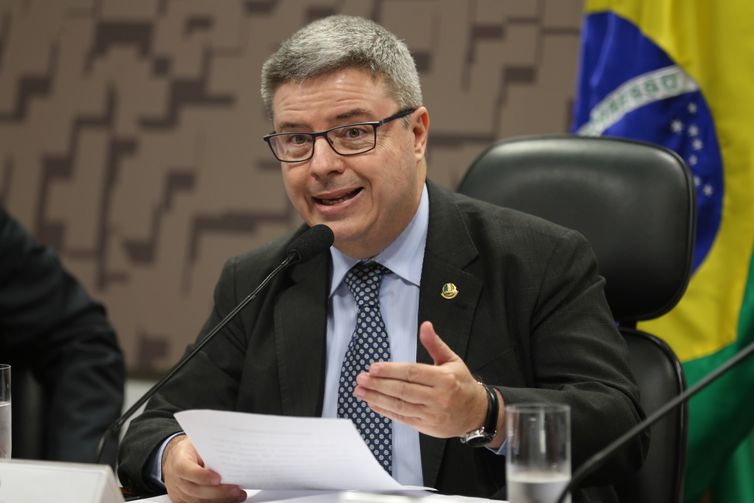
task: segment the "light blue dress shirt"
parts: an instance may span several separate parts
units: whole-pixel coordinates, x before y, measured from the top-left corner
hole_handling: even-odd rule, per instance
[[[383,277],[380,293],[380,308],[389,338],[392,362],[416,362],[418,327],[419,290],[428,225],[429,203],[426,185],[423,190],[418,209],[411,222],[389,246],[371,259],[391,270]],[[333,246],[330,251],[333,263],[327,321],[327,350],[323,417],[337,417],[337,405],[340,371],[356,323],[357,307],[353,297],[343,280],[348,271],[359,261],[343,254]],[[423,485],[419,438],[419,433],[409,426],[393,421],[392,477],[404,485]]]

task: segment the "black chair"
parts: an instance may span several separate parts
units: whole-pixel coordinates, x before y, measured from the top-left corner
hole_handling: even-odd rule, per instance
[[[678,155],[662,147],[618,138],[563,136],[520,137],[499,142],[484,152],[475,160],[458,188],[458,192],[495,204],[530,213],[581,232],[590,242],[597,256],[601,273],[606,279],[606,297],[628,345],[630,365],[638,383],[645,411],[648,415],[686,388],[683,370],[673,351],[660,338],[636,329],[636,322],[653,319],[669,311],[678,301],[685,290],[690,274],[695,227],[695,189],[689,171]],[[681,501],[686,444],[687,408],[683,405],[651,427],[651,443],[646,461],[640,471],[617,487],[621,502],[665,503]]]

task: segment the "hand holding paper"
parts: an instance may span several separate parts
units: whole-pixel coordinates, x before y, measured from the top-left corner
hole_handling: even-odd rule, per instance
[[[185,435],[180,435],[171,439],[165,450],[162,461],[163,465],[162,473],[165,486],[171,499],[175,503],[191,503],[199,500],[227,503],[246,501],[246,494],[239,486],[221,483],[221,476],[212,470],[206,467],[202,459],[196,451],[190,439]]]
[[[207,466],[221,475],[223,483],[251,489],[296,489],[386,491],[422,490],[427,488],[402,485],[389,476],[380,466],[349,420],[325,418],[305,418],[207,410],[181,411],[174,416],[188,435]]]

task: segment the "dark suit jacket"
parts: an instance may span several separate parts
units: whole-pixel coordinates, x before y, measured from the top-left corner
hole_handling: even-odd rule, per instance
[[[420,288],[419,319],[432,321],[437,332],[483,382],[498,385],[507,404],[526,402],[559,402],[571,405],[573,466],[577,465],[642,418],[636,389],[626,362],[626,347],[614,324],[603,294],[604,280],[598,275],[595,259],[584,239],[577,233],[533,217],[466,198],[428,183],[430,200],[429,226]],[[320,416],[324,391],[329,255],[325,253],[297,266],[271,283],[266,295],[248,306],[163,392],[155,396],[147,411],[132,423],[121,448],[120,480],[140,491],[149,490],[141,474],[146,460],[167,435],[179,429],[171,415],[179,409],[212,408],[300,416]],[[424,482],[442,492],[487,497],[497,494],[505,483],[504,457],[460,444],[458,439],[437,439],[422,435],[420,440]],[[289,237],[227,262],[216,289],[214,309],[204,329],[211,327],[249,292],[284,256]],[[592,477],[590,484],[607,485],[641,465],[645,445],[638,439]],[[449,301],[440,296],[443,284],[450,282],[456,284],[459,295]],[[426,351],[419,345],[417,362],[432,363]]]
[[[100,435],[121,412],[125,375],[123,357],[103,307],[89,298],[81,286],[64,268],[54,252],[38,243],[0,206],[0,361],[13,365],[13,457],[19,457],[94,463]],[[33,379],[39,383],[43,403],[30,404],[28,389],[20,393],[17,386]],[[25,409],[35,416],[24,415]]]

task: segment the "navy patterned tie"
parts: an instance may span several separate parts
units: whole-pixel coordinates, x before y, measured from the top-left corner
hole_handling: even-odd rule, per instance
[[[392,469],[392,421],[372,411],[365,402],[357,399],[353,394],[356,376],[367,369],[374,361],[389,361],[391,356],[388,336],[379,307],[379,294],[382,277],[388,270],[379,263],[358,263],[348,273],[344,281],[353,295],[358,307],[356,325],[345,356],[341,370],[338,394],[338,417],[351,419],[376,458],[385,470],[390,474]]]

